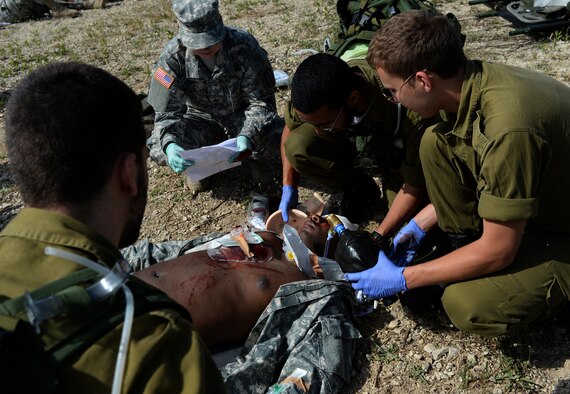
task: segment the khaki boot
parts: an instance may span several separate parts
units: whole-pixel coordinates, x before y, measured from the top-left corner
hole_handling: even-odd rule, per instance
[[[193,197],[194,197],[199,193],[205,190],[208,186],[209,182],[208,178],[203,179],[199,181],[192,181],[189,177],[185,176],[185,182],[188,189]]]
[[[80,11],[68,8],[63,7],[63,8],[57,10],[53,10],[51,11],[53,18],[74,18],[80,16]]]
[[[105,8],[106,4],[106,0],[84,0],[83,3],[83,8],[86,9],[101,9]]]

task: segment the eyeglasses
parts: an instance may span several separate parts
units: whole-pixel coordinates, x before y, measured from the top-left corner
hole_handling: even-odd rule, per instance
[[[396,99],[396,95],[400,96],[400,92],[403,87],[412,80],[413,76],[414,78],[416,74],[415,72],[409,76],[397,90],[385,88],[383,87],[382,86],[381,91],[384,97],[389,101],[395,104],[400,101],[398,100],[400,99]]]
[[[334,121],[333,122],[331,127],[324,127],[313,125],[316,128],[326,133],[333,133],[338,120],[340,116],[344,109],[344,104],[340,109]]]

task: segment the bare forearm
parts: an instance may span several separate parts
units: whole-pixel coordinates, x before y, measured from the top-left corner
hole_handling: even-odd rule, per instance
[[[410,217],[422,202],[425,196],[425,192],[424,189],[413,186],[409,184],[405,183],[400,190],[395,198],[393,203],[385,218],[380,224],[375,231],[384,236],[388,237],[394,234]]]
[[[522,221],[503,223],[484,220],[484,230],[481,238],[461,248],[433,261],[404,268],[404,275],[408,289],[443,283],[455,282],[493,273],[505,268],[511,264],[518,250],[526,222]]]
[[[414,220],[419,227],[425,232],[429,231],[432,228],[437,225],[437,217],[436,212],[434,206],[430,203],[419,212],[414,218]]]
[[[285,142],[289,137],[291,133],[290,129],[286,126],[285,126],[282,133],[280,149],[282,165],[282,185],[289,185],[297,188],[299,183],[300,178],[300,174],[293,168],[286,155],[284,146]]]

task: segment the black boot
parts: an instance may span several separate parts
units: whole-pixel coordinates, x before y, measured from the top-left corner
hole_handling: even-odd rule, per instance
[[[402,305],[408,307],[412,312],[421,313],[439,310],[443,310],[441,299],[444,289],[441,285],[432,285],[430,286],[417,288],[403,292],[399,296]]]

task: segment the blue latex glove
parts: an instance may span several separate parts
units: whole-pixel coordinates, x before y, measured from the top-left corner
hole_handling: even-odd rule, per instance
[[[373,299],[378,299],[388,297],[400,292],[407,290],[405,279],[403,275],[404,267],[397,267],[391,260],[387,258],[383,251],[379,251],[377,264],[373,267],[367,270],[355,273],[349,273],[345,274],[345,278],[351,282],[352,287],[356,290],[362,290],[364,295]]]
[[[166,149],[167,161],[169,166],[174,172],[178,173],[182,172],[195,163],[191,160],[186,160],[181,157],[180,154],[184,149],[178,145],[174,143],[168,144]]]
[[[233,162],[242,154],[243,154],[248,151],[250,152],[254,149],[253,148],[251,140],[247,137],[240,135],[239,135],[236,140],[237,151],[228,159],[228,163],[232,163]]]
[[[398,266],[406,266],[413,262],[417,252],[417,249],[423,240],[426,234],[417,224],[412,218],[404,227],[402,227],[393,240],[392,247],[389,255],[393,262]]]
[[[282,195],[281,200],[279,206],[279,210],[281,210],[282,217],[284,222],[288,222],[289,217],[288,210],[296,207],[298,203],[298,190],[292,186],[288,185],[284,185],[282,188]]]

